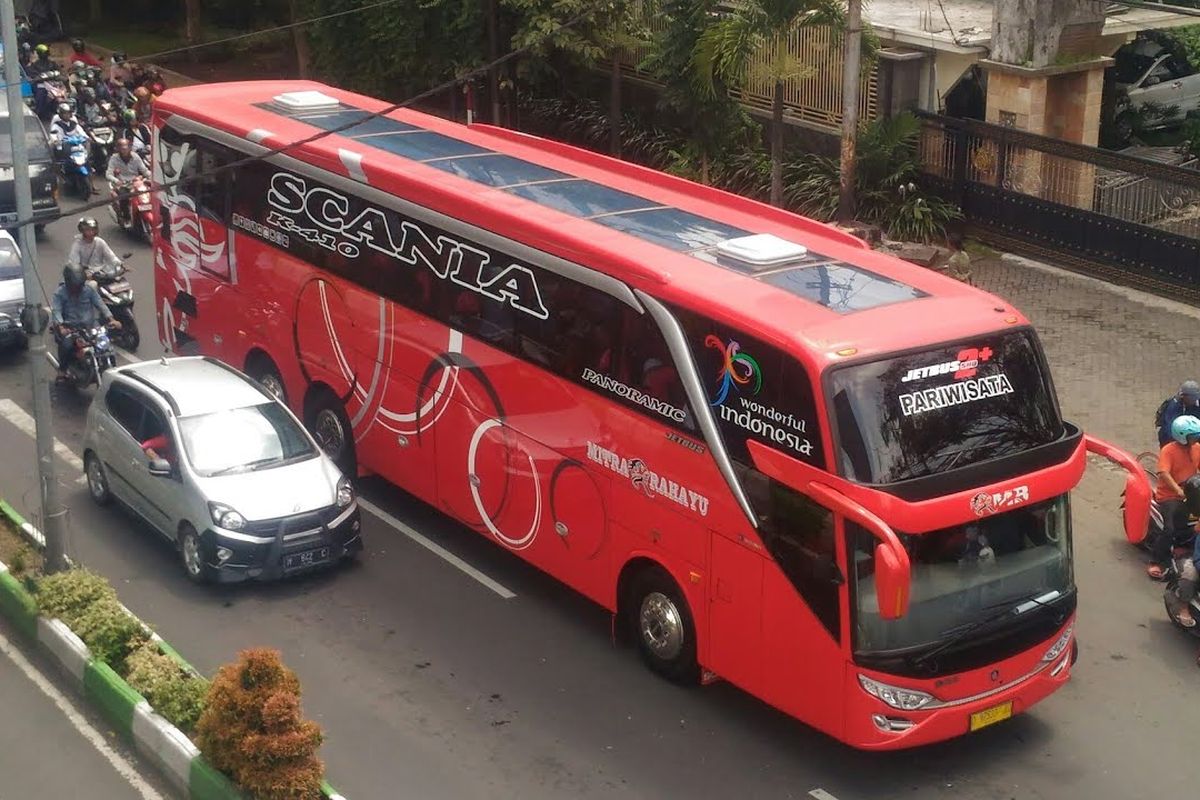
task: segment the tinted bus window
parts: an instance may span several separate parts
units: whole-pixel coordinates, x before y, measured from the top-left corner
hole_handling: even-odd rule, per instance
[[[832,410],[837,421],[839,457],[843,473],[852,480],[875,484],[886,484],[926,476],[1016,453],[1058,440],[1064,429],[1046,377],[1038,346],[1030,331],[1014,331],[840,369],[832,373]]]
[[[752,438],[788,455],[819,467],[825,466],[819,433],[812,383],[805,369],[791,357],[743,332],[690,311],[676,308],[675,312],[683,327],[717,422],[731,457],[749,464],[746,440]]]

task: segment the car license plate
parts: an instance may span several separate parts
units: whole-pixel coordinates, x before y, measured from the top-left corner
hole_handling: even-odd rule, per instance
[[[325,547],[286,555],[285,554],[283,565],[285,569],[291,569],[302,568],[315,565],[328,560],[330,553],[330,548]]]
[[[985,727],[1010,718],[1012,715],[1012,702],[1010,701],[1005,703],[971,714],[970,719],[970,730],[975,731]]]
[[[18,217],[18,213],[5,213],[0,215],[0,223],[9,223],[17,221]]]

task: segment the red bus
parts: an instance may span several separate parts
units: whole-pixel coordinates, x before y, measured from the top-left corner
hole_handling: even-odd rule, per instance
[[[207,353],[243,369],[287,402],[349,474],[376,474],[441,510],[613,612],[652,669],[678,682],[725,680],[856,748],[898,749],[957,736],[1024,711],[1065,683],[1072,669],[1076,602],[1068,493],[1079,481],[1090,449],[1126,467],[1130,538],[1149,507],[1146,486],[1133,460],[1062,420],[1043,351],[1028,321],[1006,301],[879,253],[835,228],[721,191],[547,140],[483,125],[467,126],[408,110],[379,115],[383,102],[311,82],[235,82],[171,89],[155,105],[154,172],[162,223],[155,235],[156,299],[162,344],[177,353]]]

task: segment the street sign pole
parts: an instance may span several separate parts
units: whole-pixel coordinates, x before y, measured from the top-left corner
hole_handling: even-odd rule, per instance
[[[29,356],[33,391],[33,411],[36,427],[36,446],[43,532],[45,539],[44,565],[47,572],[57,572],[66,568],[65,543],[65,511],[59,502],[54,460],[52,417],[48,382],[43,313],[25,313],[22,319],[33,329],[26,329],[30,340]],[[19,244],[23,268],[26,303],[37,307],[42,293],[36,272],[36,249],[28,155],[26,147],[24,107],[21,91],[14,0],[0,0],[0,27],[2,31],[4,75],[13,158],[13,180],[17,215],[22,224],[19,229]]]

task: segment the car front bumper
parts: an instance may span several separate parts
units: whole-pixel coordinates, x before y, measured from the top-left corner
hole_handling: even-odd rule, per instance
[[[356,500],[326,523],[300,531],[289,532],[283,523],[273,535],[265,535],[258,532],[231,531],[212,526],[201,535],[202,555],[206,564],[211,567],[217,581],[230,583],[251,580],[273,580],[332,567],[362,551],[360,511]]]

